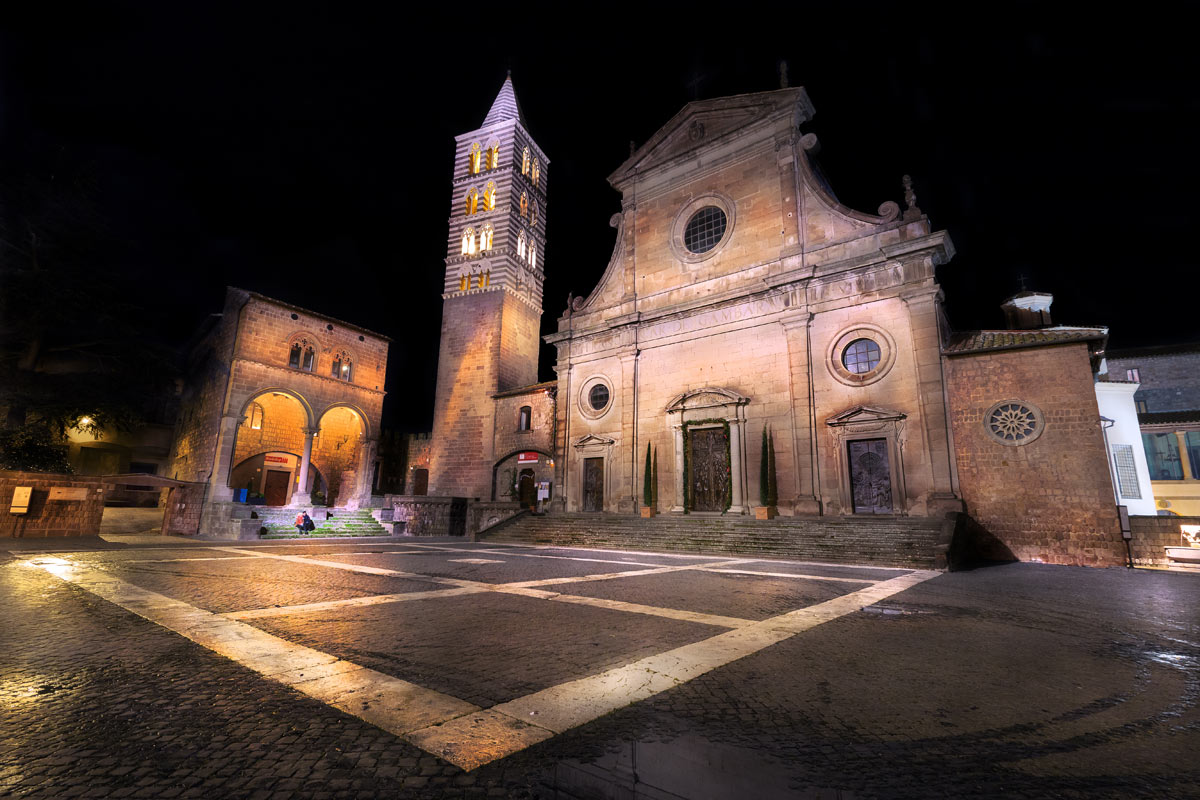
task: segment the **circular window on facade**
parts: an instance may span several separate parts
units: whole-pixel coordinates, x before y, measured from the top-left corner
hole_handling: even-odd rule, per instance
[[[882,354],[880,348],[876,342],[867,338],[861,338],[851,342],[842,352],[842,363],[849,372],[858,375],[863,375],[875,369],[880,362]]]
[[[723,238],[727,225],[727,218],[724,212],[719,208],[711,205],[702,208],[693,214],[686,224],[684,232],[684,244],[688,251],[697,255],[706,253],[714,248]]]
[[[1013,446],[1028,444],[1040,436],[1044,428],[1044,422],[1041,412],[1030,404],[1014,400],[1010,400],[996,404],[984,415],[984,425],[989,435],[995,440],[1003,444]]]
[[[596,374],[585,380],[579,388],[577,409],[585,417],[591,419],[597,419],[607,414],[613,405],[612,399],[611,381],[602,374]]]
[[[609,404],[610,395],[608,387],[603,384],[596,384],[589,390],[588,397],[589,404],[594,411],[601,411]]]

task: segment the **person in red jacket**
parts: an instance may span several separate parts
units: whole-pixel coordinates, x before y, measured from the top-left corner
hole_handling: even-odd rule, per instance
[[[305,535],[305,518],[304,512],[299,512],[294,520],[294,524],[297,529],[299,535]]]

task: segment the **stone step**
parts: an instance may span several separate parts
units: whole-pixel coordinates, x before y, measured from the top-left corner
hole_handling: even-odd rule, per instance
[[[545,516],[522,516],[489,530],[480,539],[497,542],[727,554],[914,567],[938,566],[946,520],[896,517],[781,518],[760,521],[741,517],[711,517],[695,515],[663,515],[649,519],[631,516],[603,514],[560,514]]]

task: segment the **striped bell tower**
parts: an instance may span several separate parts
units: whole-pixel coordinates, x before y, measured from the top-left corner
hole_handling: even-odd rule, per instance
[[[536,383],[543,281],[548,160],[529,134],[509,74],[479,128],[456,137],[448,231],[441,336],[430,466],[430,494],[485,499],[490,496],[493,461],[493,394]]]

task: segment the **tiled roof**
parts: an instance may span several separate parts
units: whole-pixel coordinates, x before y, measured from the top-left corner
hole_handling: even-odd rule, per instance
[[[1106,339],[1108,330],[1103,327],[1059,327],[1025,330],[992,330],[970,331],[953,334],[944,348],[944,352],[949,355],[1022,348]]]
[[[1200,410],[1191,410],[1187,411],[1157,412],[1146,412],[1138,414],[1139,425],[1158,425],[1192,423],[1200,423]]]
[[[482,127],[487,127],[495,123],[515,119],[524,126],[525,122],[515,95],[510,75],[505,80],[496,98],[483,123]]]

